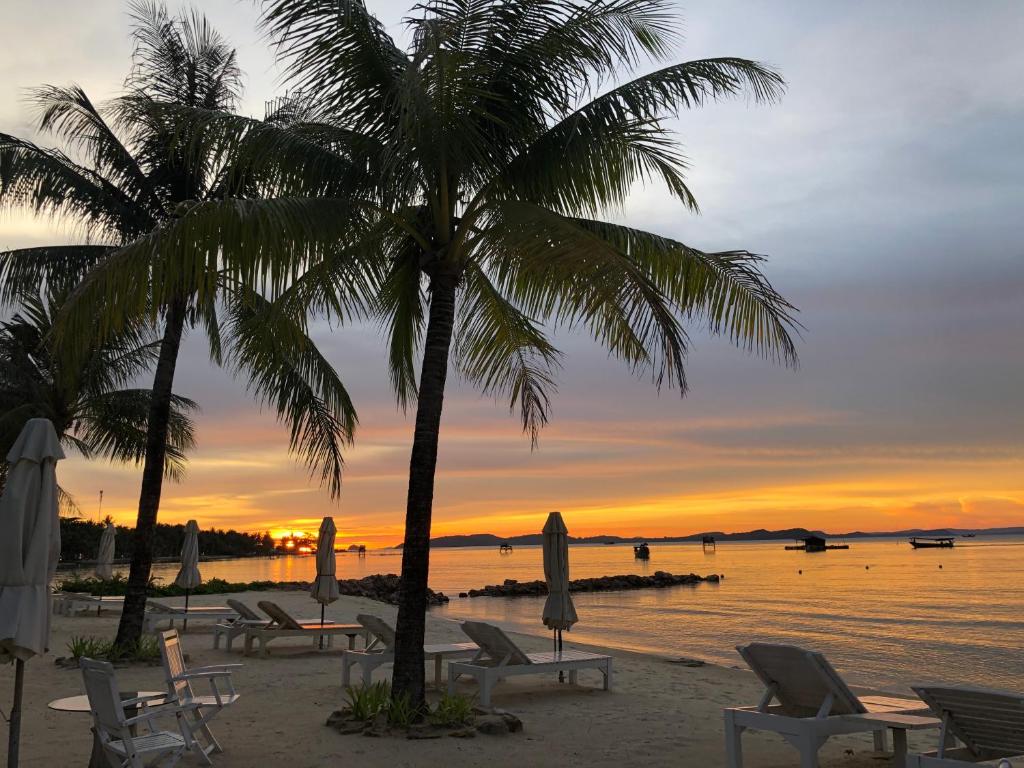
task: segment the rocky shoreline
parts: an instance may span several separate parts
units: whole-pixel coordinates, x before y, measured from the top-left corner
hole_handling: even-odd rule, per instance
[[[718,583],[723,577],[717,574],[702,576],[695,574],[673,574],[662,571],[658,571],[651,575],[622,575],[580,579],[570,581],[569,592],[598,592],[670,587],[684,585],[694,585],[702,583]],[[479,589],[473,589],[459,594],[460,597],[477,597],[481,596],[500,597],[540,596],[548,594],[546,583],[542,580],[523,582],[507,579],[500,585],[489,585]]]
[[[377,574],[358,579],[338,579],[339,592],[343,595],[362,597],[398,606],[401,579],[397,574]],[[428,605],[442,605],[449,602],[449,598],[441,592],[436,592],[428,588],[427,593],[427,599]]]

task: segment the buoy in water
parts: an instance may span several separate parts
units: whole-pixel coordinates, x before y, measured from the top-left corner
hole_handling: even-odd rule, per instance
[[[798,574],[802,575],[802,569],[800,570],[798,570]]]

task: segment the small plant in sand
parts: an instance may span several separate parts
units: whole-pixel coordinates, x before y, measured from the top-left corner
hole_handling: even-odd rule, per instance
[[[77,664],[78,659],[85,658],[115,662],[140,662],[149,663],[160,659],[160,652],[158,644],[155,638],[150,636],[144,636],[135,644],[126,648],[116,647],[113,641],[92,636],[73,636],[67,644],[71,657]]]
[[[384,680],[368,686],[350,686],[346,692],[347,703],[353,719],[359,721],[370,721],[379,714],[387,711],[390,698],[390,684]]]
[[[474,704],[472,699],[458,694],[450,695],[446,693],[442,696],[434,710],[430,712],[428,720],[434,725],[445,727],[457,727],[472,724],[474,717]]]
[[[390,725],[398,728],[407,729],[416,723],[421,713],[419,709],[412,703],[412,699],[408,692],[403,692],[390,699],[387,709],[388,721]]]

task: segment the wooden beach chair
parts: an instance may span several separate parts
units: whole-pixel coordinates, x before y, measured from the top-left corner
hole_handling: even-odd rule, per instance
[[[595,669],[603,675],[603,690],[610,690],[612,683],[612,657],[583,651],[571,650],[525,654],[499,627],[487,623],[467,621],[461,625],[464,633],[480,647],[475,656],[469,661],[450,661],[448,667],[448,693],[454,695],[457,678],[462,675],[474,676],[480,687],[480,705],[489,708],[493,686],[501,680],[512,676],[546,674],[568,670],[570,684],[576,684],[578,671],[582,669]]]
[[[227,606],[239,614],[233,619],[228,619],[215,625],[213,629],[213,648],[218,650],[222,637],[225,642],[225,649],[231,652],[234,639],[244,634],[247,628],[254,627],[258,628],[270,625],[273,620],[259,614],[246,604],[234,599],[226,599]],[[319,619],[297,619],[298,623],[304,625],[319,625]]]
[[[180,723],[181,708],[162,706],[157,709],[146,710],[146,703],[155,700],[166,702],[166,695],[137,697],[132,699],[121,699],[113,667],[110,663],[81,658],[80,666],[93,720],[96,737],[111,765],[118,765],[124,768],[143,768],[147,763],[158,762],[163,765],[172,766],[178,763],[188,748],[186,741],[182,734],[153,728],[153,719],[171,714],[178,716]],[[125,707],[142,707],[141,713],[130,717],[125,716]],[[146,726],[144,733],[139,733],[139,726]]]
[[[940,723],[920,700],[875,696],[857,697],[822,654],[794,646],[754,643],[736,649],[766,687],[759,705],[753,707],[727,708],[724,712],[727,768],[742,768],[741,735],[747,728],[777,733],[800,751],[800,768],[818,768],[818,750],[833,735],[872,732],[875,736],[875,749],[882,752],[885,748],[885,730],[892,730],[896,766],[903,767],[907,751],[906,740],[908,731],[940,727]]]
[[[1011,765],[1008,759],[1024,756],[1024,695],[1004,691],[962,686],[920,685],[912,688],[940,719],[943,724],[937,751],[909,757],[908,764],[914,768],[965,768],[980,762],[992,761],[993,765]],[[958,747],[953,744],[954,739],[963,745]]]
[[[269,601],[260,601],[257,606],[270,617],[271,621],[265,626],[251,626],[245,628],[245,656],[252,653],[254,644],[258,646],[261,656],[269,656],[268,643],[283,637],[305,637],[313,639],[314,645],[318,645],[321,638],[326,637],[326,644],[329,649],[333,636],[343,635],[348,637],[349,650],[354,649],[356,637],[367,637],[367,630],[360,624],[315,623],[303,624],[292,617],[278,605]]]
[[[238,614],[232,609],[226,606],[190,606],[187,611],[183,606],[171,606],[152,600],[147,600],[147,612],[144,619],[144,632],[156,632],[162,623],[167,622],[167,629],[173,628],[176,620],[212,619],[217,621],[236,618]]]
[[[351,667],[360,666],[363,685],[370,686],[373,670],[380,666],[394,662],[395,630],[379,616],[360,614],[356,618],[372,638],[363,651],[349,650],[344,651],[342,657],[342,687],[350,685]],[[461,643],[424,645],[424,654],[427,661],[433,660],[435,667],[435,685],[440,688],[443,684],[442,665],[444,659],[461,658],[472,658],[480,649],[475,642]]]
[[[235,690],[231,678],[232,670],[242,668],[241,664],[217,665],[188,669],[185,665],[180,639],[177,630],[172,629],[159,633],[159,642],[168,690],[184,710],[186,716],[181,719],[182,729],[188,747],[202,756],[209,763],[209,754],[223,750],[209,729],[209,724],[221,711],[237,702],[240,697]],[[192,682],[209,681],[210,694],[197,695],[193,688]],[[197,738],[200,733],[207,743],[203,746]]]

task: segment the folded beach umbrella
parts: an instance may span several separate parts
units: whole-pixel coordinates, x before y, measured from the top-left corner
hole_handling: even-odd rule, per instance
[[[543,528],[543,563],[548,592],[542,615],[543,623],[555,632],[555,650],[561,650],[562,644],[561,632],[576,623],[578,619],[569,589],[568,532],[559,512],[551,512]]]
[[[311,597],[321,604],[321,627],[324,623],[325,606],[337,600],[340,596],[336,575],[336,558],[334,549],[336,533],[336,527],[332,517],[324,517],[320,527],[317,547],[316,564],[317,570],[316,577],[310,588]],[[322,647],[323,639],[321,635],[320,642]]]
[[[25,661],[48,650],[50,628],[50,586],[60,557],[60,533],[55,465],[64,455],[52,423],[45,419],[31,419],[26,424],[7,456],[9,471],[0,504],[0,663],[16,662],[14,696],[9,726],[8,767],[17,768]]]
[[[112,566],[115,553],[115,547],[116,529],[113,523],[108,522],[102,533],[96,561],[95,574],[100,580],[108,580],[112,578],[113,574]]]
[[[187,631],[187,620],[190,592],[202,583],[202,578],[198,566],[199,554],[198,539],[199,529],[196,520],[189,520],[185,527],[185,535],[181,551],[181,566],[175,580],[175,584],[185,590],[185,612],[186,616],[183,622],[183,631]]]

